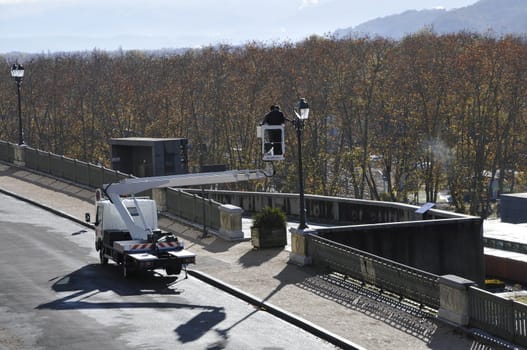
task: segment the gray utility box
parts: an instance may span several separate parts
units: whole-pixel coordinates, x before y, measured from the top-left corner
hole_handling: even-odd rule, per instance
[[[116,170],[139,177],[162,176],[188,173],[187,139],[183,138],[151,138],[132,137],[128,138],[114,138],[110,139],[112,163],[112,169]]]
[[[501,221],[507,223],[519,224],[520,223],[527,223],[527,193],[517,193],[513,194],[502,194],[500,197],[500,213]]]

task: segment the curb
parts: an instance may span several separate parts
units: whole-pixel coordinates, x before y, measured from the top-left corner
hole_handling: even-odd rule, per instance
[[[252,295],[212,277],[202,272],[195,270],[188,270],[188,274],[206,283],[224,291],[248,303],[257,307],[262,311],[268,312],[274,316],[294,325],[342,349],[357,350],[366,350],[366,349],[324,329],[308,321],[271,304],[259,299]]]

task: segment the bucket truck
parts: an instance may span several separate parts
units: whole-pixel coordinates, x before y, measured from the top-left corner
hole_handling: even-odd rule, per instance
[[[183,242],[173,234],[161,231],[157,226],[157,209],[155,201],[151,199],[135,197],[135,194],[154,188],[160,188],[190,186],[237,182],[262,179],[267,175],[259,170],[236,170],[231,171],[200,173],[140,178],[128,178],[116,183],[103,185],[102,191],[98,190],[96,194],[95,247],[98,252],[101,264],[107,264],[110,259],[121,265],[124,277],[128,276],[131,271],[143,270],[164,269],[168,275],[178,275],[189,264],[196,262],[196,254],[184,249]],[[88,213],[85,220],[90,221]],[[103,193],[107,198],[103,199]]]

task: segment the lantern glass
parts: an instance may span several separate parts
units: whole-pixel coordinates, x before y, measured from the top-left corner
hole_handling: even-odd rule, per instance
[[[309,115],[309,106],[307,102],[303,97],[299,102],[298,101],[297,108],[298,112],[296,114],[299,119],[304,120],[308,119]]]

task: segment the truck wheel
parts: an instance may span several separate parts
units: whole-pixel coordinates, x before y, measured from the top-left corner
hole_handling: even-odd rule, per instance
[[[108,263],[108,259],[104,254],[104,248],[102,247],[100,247],[99,252],[100,263],[103,265],[107,265]]]
[[[165,269],[168,276],[169,275],[179,275],[181,271],[182,267],[181,263],[176,265],[173,265],[168,267]]]

